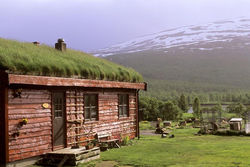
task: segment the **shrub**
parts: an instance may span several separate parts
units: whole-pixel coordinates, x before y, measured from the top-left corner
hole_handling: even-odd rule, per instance
[[[214,132],[214,135],[229,136],[241,136],[242,135],[247,136],[250,134],[246,134],[245,131],[237,131],[231,130],[227,130],[225,131],[218,131]]]
[[[131,140],[130,140],[129,136],[126,136],[122,138],[122,145],[126,146],[127,145],[131,144]]]

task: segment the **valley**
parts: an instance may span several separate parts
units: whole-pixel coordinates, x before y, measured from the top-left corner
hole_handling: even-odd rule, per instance
[[[93,53],[97,56],[101,56],[107,59],[125,66],[133,68],[142,74],[149,87],[148,92],[144,94],[162,99],[174,99],[183,93],[192,96],[192,100],[195,96],[199,96],[203,102],[210,102],[218,100],[227,101],[231,98],[225,99],[225,96],[241,96],[243,99],[239,101],[247,102],[249,98],[243,97],[250,93],[250,21],[247,19],[240,19],[238,20],[210,23],[205,25],[187,26],[165,31],[142,37],[124,43],[118,44]],[[208,97],[217,96],[215,99]]]

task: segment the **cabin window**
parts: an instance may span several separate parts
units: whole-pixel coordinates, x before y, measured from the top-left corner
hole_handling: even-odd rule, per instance
[[[118,108],[120,118],[121,117],[128,117],[129,113],[128,115],[128,105],[129,107],[128,102],[128,97],[130,97],[126,94],[122,94],[118,95],[119,100],[118,98],[119,103]]]
[[[96,94],[88,94],[84,96],[84,114],[85,120],[97,120],[98,112],[98,95]]]

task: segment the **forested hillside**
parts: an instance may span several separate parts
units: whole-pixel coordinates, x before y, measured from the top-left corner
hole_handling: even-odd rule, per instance
[[[149,85],[149,89],[145,94],[164,100],[177,98],[183,93],[192,100],[199,95],[201,102],[214,102],[221,101],[225,102],[236,101],[241,101],[245,103],[250,102],[250,73],[250,19],[244,19],[231,21],[218,22],[200,26],[190,26],[173,29],[150,35],[133,40],[104,49],[95,54],[99,56],[103,56],[107,59],[120,64],[133,68],[142,74]]]
[[[134,68],[143,75],[149,86],[148,92],[145,94],[165,100],[170,98],[172,99],[180,96],[180,94],[184,93],[191,97],[192,100],[195,96],[199,96],[202,102],[227,101],[235,101],[242,100],[247,103],[248,99],[248,94],[250,94],[250,48],[246,47],[243,49],[232,48],[228,47],[227,50],[222,49],[214,50],[215,51],[185,49],[181,50],[176,50],[172,48],[166,53],[158,51],[147,51],[135,53],[115,55],[106,57],[108,59],[120,64]]]

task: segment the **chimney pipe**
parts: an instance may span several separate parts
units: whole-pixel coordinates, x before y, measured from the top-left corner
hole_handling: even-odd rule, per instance
[[[41,44],[39,43],[41,42],[36,41],[32,42],[32,43],[37,46]]]
[[[57,42],[56,44],[55,42],[55,49],[62,51],[66,51],[66,43],[65,43],[63,38],[59,38]]]

